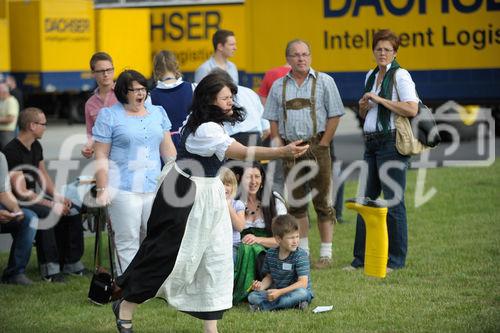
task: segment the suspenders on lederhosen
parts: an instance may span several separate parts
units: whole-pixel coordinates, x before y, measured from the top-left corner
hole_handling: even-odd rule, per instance
[[[284,139],[287,140],[286,135],[287,110],[297,110],[302,109],[307,106],[311,107],[310,108],[310,115],[312,120],[313,126],[313,133],[312,138],[315,138],[317,135],[317,130],[316,105],[315,101],[316,99],[316,85],[317,81],[316,77],[312,76],[312,80],[311,95],[310,99],[301,98],[297,98],[286,101],[286,88],[289,78],[286,74],[283,81],[282,100],[283,111],[284,113]]]

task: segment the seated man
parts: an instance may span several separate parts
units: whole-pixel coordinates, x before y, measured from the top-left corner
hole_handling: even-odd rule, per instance
[[[25,285],[31,285],[32,281],[25,275],[25,269],[29,261],[34,238],[36,233],[36,227],[37,219],[35,213],[30,210],[26,209],[21,210],[10,188],[7,163],[4,154],[0,152],[0,233],[10,233],[14,239],[11,246],[7,268],[4,271],[2,277],[2,283]]]
[[[39,216],[39,225],[36,240],[37,253],[42,276],[46,281],[63,283],[64,279],[61,273],[61,266],[64,273],[78,275],[83,275],[84,267],[80,260],[83,254],[84,247],[83,238],[83,230],[80,214],[75,210],[71,201],[57,193],[53,182],[47,172],[44,161],[42,146],[38,140],[43,136],[47,123],[43,111],[37,108],[27,108],[19,114],[19,133],[17,137],[7,144],[4,150],[9,166],[11,183],[14,193],[19,200],[25,202],[21,204],[34,211]],[[37,182],[43,190],[41,194],[35,192]]]

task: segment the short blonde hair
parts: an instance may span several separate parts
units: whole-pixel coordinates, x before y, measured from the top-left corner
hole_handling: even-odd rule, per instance
[[[20,131],[24,131],[28,130],[30,123],[33,123],[39,121],[40,114],[41,115],[45,113],[40,109],[35,107],[29,107],[19,112],[18,124]]]
[[[233,171],[232,172],[229,168],[223,167],[222,167],[220,171],[219,177],[224,185],[231,185],[232,190],[231,191],[231,197],[233,198],[236,196],[238,183],[235,175]]]

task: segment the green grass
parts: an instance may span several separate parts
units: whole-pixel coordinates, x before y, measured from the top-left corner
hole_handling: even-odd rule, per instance
[[[219,332],[500,332],[500,209],[498,203],[500,183],[500,162],[488,168],[448,168],[428,170],[425,188],[436,187],[437,195],[426,204],[418,208],[414,207],[416,171],[410,172],[408,178],[407,203],[409,226],[409,251],[406,269],[391,273],[385,280],[365,277],[361,271],[345,272],[340,269],[351,261],[355,222],[355,213],[345,210],[344,215],[348,223],[337,225],[334,240],[334,268],[322,271],[312,270],[312,279],[315,296],[311,308],[320,305],[334,305],[333,311],[319,314],[303,313],[295,310],[267,313],[250,313],[244,305],[238,306],[227,312],[219,325]],[[100,307],[89,304],[86,297],[90,278],[70,278],[67,284],[52,284],[39,282],[30,288],[0,285],[0,332],[115,332],[114,317],[109,306]],[[201,322],[175,310],[158,299],[139,306],[133,325],[137,332],[201,332]],[[311,239],[312,256],[318,258],[318,231],[313,225]],[[34,251],[27,274],[37,281],[36,254]],[[87,237],[85,264],[91,266],[92,242]],[[346,198],[354,196],[357,184],[353,182],[346,187]],[[7,254],[0,254],[0,266],[5,267]]]

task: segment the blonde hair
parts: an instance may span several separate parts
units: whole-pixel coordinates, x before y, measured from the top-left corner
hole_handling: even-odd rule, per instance
[[[238,185],[236,177],[233,171],[232,172],[229,168],[223,167],[222,167],[220,171],[219,177],[224,185],[231,185],[232,189],[231,192],[231,196],[233,199],[236,195]]]
[[[20,131],[24,131],[28,130],[30,123],[33,123],[39,121],[39,117],[45,113],[40,109],[35,107],[29,107],[19,112],[18,124]]]
[[[162,80],[164,75],[168,72],[173,72],[177,80],[181,75],[178,62],[174,53],[166,50],[162,50],[157,53],[154,57],[153,64],[153,68],[154,76],[155,80]]]

